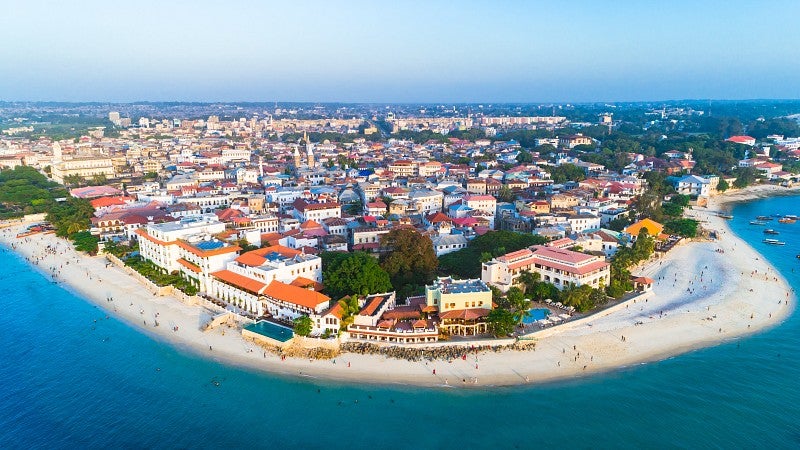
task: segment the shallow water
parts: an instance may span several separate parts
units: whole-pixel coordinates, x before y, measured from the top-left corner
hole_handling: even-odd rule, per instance
[[[779,327],[758,335],[665,360],[588,378],[538,386],[490,389],[482,391],[363,386],[259,374],[206,361],[153,340],[112,318],[105,319],[106,313],[48,281],[5,250],[0,255],[0,343],[0,448],[150,447],[365,448],[530,448],[553,447],[750,447],[797,448],[800,444],[800,321],[795,314]],[[763,227],[747,225],[756,215],[799,214],[798,197],[780,197],[734,207],[733,229],[766,256],[796,287],[800,285],[800,225],[769,224],[788,245],[779,248],[761,243]]]

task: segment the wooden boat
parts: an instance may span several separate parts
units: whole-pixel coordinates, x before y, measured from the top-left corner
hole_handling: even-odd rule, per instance
[[[769,245],[785,245],[785,242],[774,239],[764,239],[762,242]]]
[[[788,217],[784,217],[778,220],[779,223],[788,224],[792,224],[796,223],[796,219],[795,219]]]
[[[773,229],[765,229],[763,232],[763,233],[773,235],[778,235],[779,233],[779,232]]]
[[[728,214],[724,214],[720,213],[719,215],[718,213],[718,217],[725,219],[729,219],[727,220],[733,219],[733,216]]]
[[[761,221],[769,221],[773,220],[773,218],[768,216],[758,216],[757,215],[756,220]]]

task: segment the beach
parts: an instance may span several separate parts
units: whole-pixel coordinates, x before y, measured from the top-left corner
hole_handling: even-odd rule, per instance
[[[277,374],[364,383],[413,385],[455,388],[538,383],[578,377],[665,358],[696,349],[735,339],[782,323],[795,307],[795,296],[786,282],[752,247],[731,233],[725,220],[716,216],[728,203],[790,192],[783,188],[763,186],[714,197],[708,207],[688,210],[687,215],[702,221],[704,227],[718,232],[719,240],[686,243],[676,246],[667,255],[631,272],[656,279],[652,293],[585,318],[534,333],[535,350],[519,351],[483,352],[451,361],[413,362],[374,355],[342,354],[333,360],[283,359],[243,339],[238,329],[222,327],[205,332],[199,329],[215,312],[182,303],[173,297],[156,297],[121,269],[109,264],[104,256],[89,257],[75,252],[67,241],[48,234],[38,234],[20,239],[16,237],[22,226],[12,226],[0,231],[0,240],[7,248],[14,244],[15,250],[49,278],[55,273],[55,281],[103,309],[105,314],[118,318],[155,339],[165,341],[181,350],[224,363]]]

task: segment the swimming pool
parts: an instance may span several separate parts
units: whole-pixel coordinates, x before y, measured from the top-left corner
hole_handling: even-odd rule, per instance
[[[286,342],[293,337],[293,331],[286,327],[262,320],[253,324],[246,325],[243,329],[262,335],[280,342]]]
[[[545,319],[550,313],[549,309],[543,308],[534,308],[529,310],[530,316],[523,319],[523,324],[530,324],[538,320]]]

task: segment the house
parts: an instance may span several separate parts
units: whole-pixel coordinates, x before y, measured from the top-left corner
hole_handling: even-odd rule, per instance
[[[460,250],[467,247],[467,238],[462,234],[441,234],[431,238],[435,252],[437,257]]]
[[[675,189],[678,194],[687,195],[694,197],[704,196],[708,196],[712,194],[711,185],[711,179],[701,177],[694,175],[688,175],[679,179],[675,183]]]

